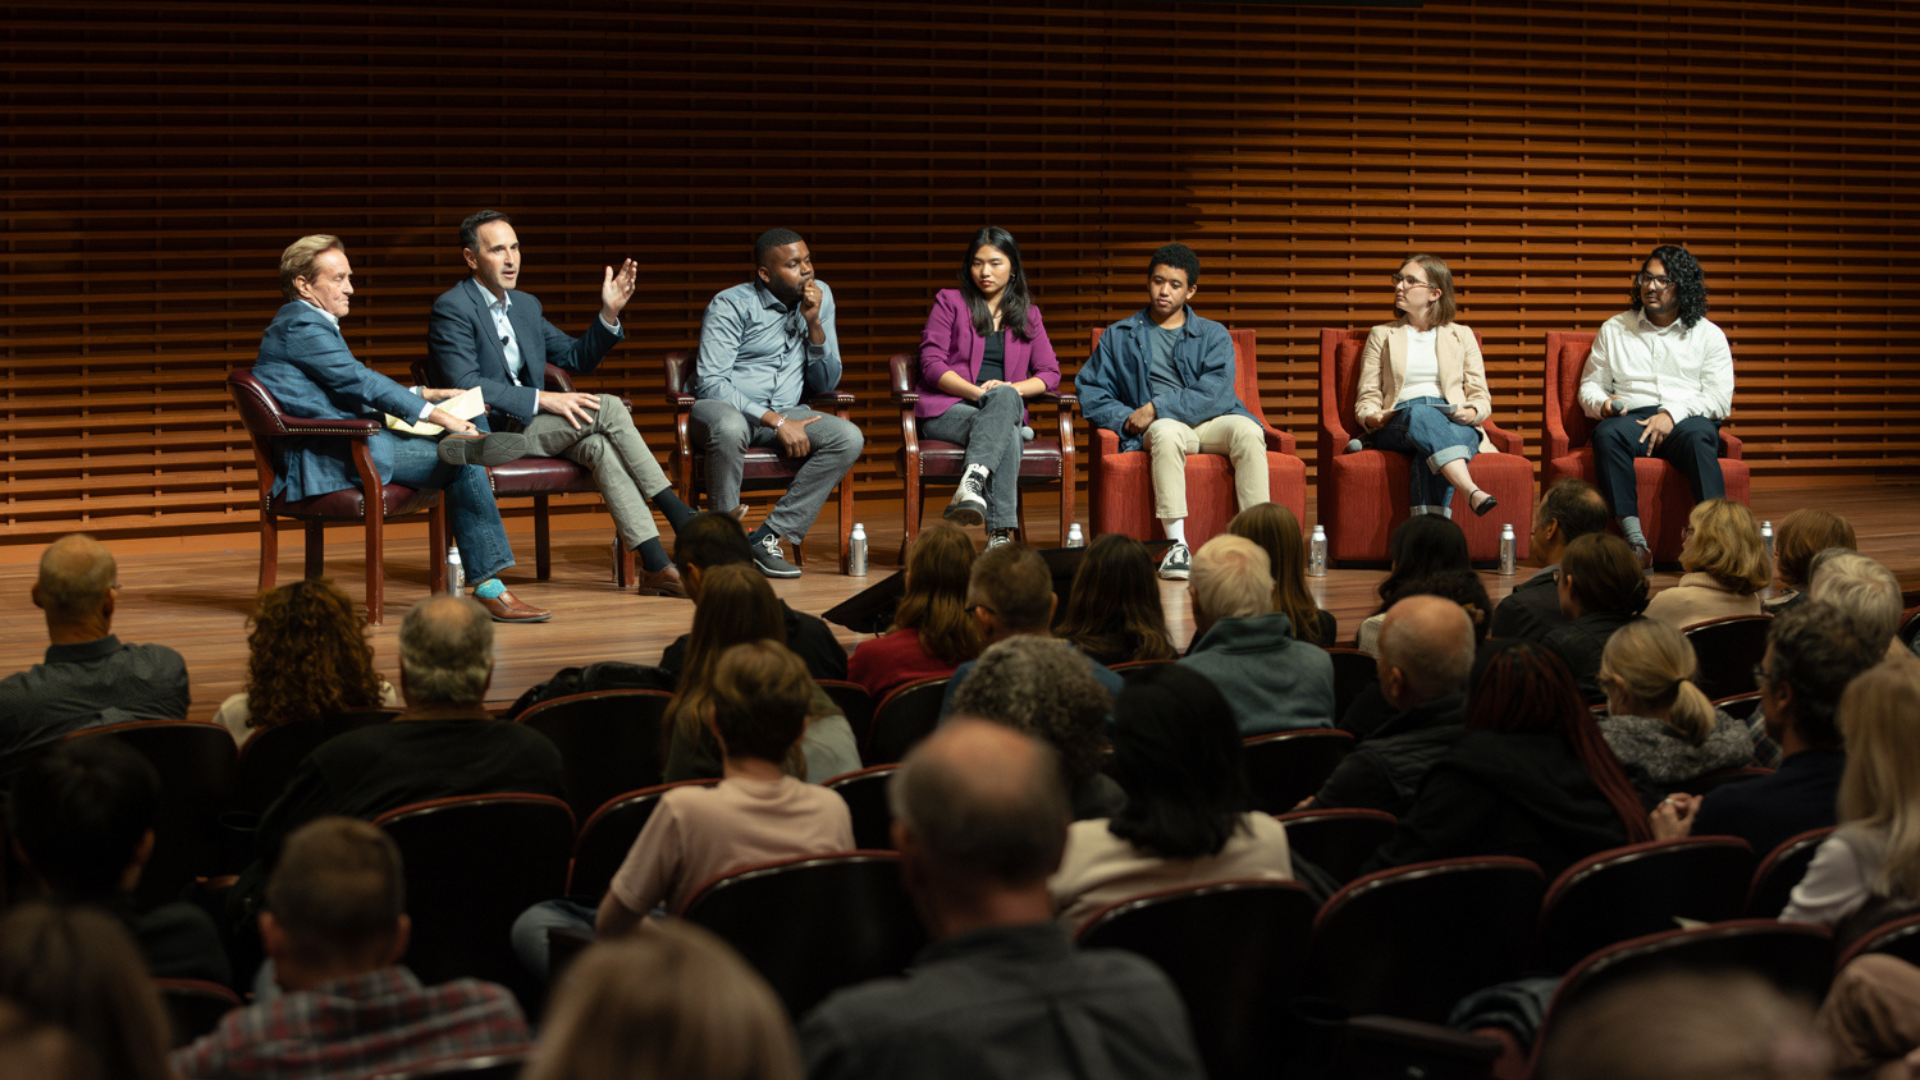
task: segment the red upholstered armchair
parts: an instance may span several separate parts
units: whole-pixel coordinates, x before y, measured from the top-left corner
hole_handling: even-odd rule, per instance
[[[1597,476],[1590,441],[1595,422],[1586,416],[1578,400],[1578,387],[1595,335],[1552,331],[1546,337],[1543,487],[1569,476],[1594,482]],[[1659,458],[1636,458],[1635,469],[1641,524],[1657,563],[1677,562],[1682,545],[1682,532],[1688,522],[1694,501],[1689,483],[1675,466]],[[1750,504],[1751,482],[1749,466],[1742,460],[1742,441],[1722,426],[1720,463],[1728,499]]]
[[[1150,456],[1145,450],[1121,453],[1116,433],[1096,427],[1091,432],[1090,502],[1093,534],[1118,532],[1144,540],[1164,538],[1154,510]],[[1305,525],[1305,464],[1296,454],[1296,437],[1267,423],[1259,390],[1254,330],[1233,330],[1236,396],[1262,425],[1266,442],[1271,500],[1289,509]],[[1232,463],[1224,455],[1200,454],[1187,456],[1185,470],[1189,514],[1186,523],[1187,542],[1195,549],[1224,530],[1238,510],[1235,499]],[[1090,344],[1096,347],[1104,328],[1093,329]]]
[[[1413,462],[1407,454],[1365,449],[1350,454],[1346,448],[1363,431],[1356,418],[1360,357],[1369,331],[1365,329],[1327,328],[1321,331],[1318,490],[1318,522],[1328,529],[1330,563],[1381,562],[1388,560],[1390,534],[1410,515],[1409,492]],[[1523,456],[1522,440],[1489,420],[1480,426],[1497,452],[1477,455],[1470,465],[1477,483],[1501,503],[1483,518],[1466,507],[1466,492],[1455,494],[1453,519],[1466,535],[1470,559],[1477,561],[1497,560],[1502,524],[1515,526],[1517,559],[1529,555],[1532,508],[1532,462]]]

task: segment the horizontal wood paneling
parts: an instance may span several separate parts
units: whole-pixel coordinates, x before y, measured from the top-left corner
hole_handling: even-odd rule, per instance
[[[221,384],[228,369],[247,366],[279,300],[274,262],[287,241],[320,230],[346,238],[360,289],[345,331],[358,356],[398,377],[424,350],[427,305],[463,274],[453,228],[481,205],[513,212],[528,257],[523,281],[563,327],[579,330],[597,307],[598,266],[632,254],[643,268],[624,343],[583,387],[628,395],[658,452],[669,439],[657,357],[693,343],[706,300],[747,275],[751,237],[772,224],[803,230],[839,303],[842,348],[870,445],[858,476],[870,496],[894,492],[885,356],[913,346],[933,291],[946,285],[971,228],[991,220],[1019,235],[1048,326],[1070,373],[1085,356],[1087,333],[1142,303],[1141,262],[1158,243],[1180,238],[1203,253],[1202,312],[1257,331],[1269,418],[1297,433],[1312,464],[1318,327],[1379,322],[1391,304],[1383,279],[1408,250],[1434,251],[1454,267],[1465,320],[1484,335],[1497,411],[1538,447],[1541,349],[1548,329],[1593,327],[1623,305],[1626,278],[1655,243],[1685,241],[1702,260],[1737,362],[1736,420],[1760,483],[1912,472],[1920,465],[1920,354],[1901,324],[1920,296],[1920,213],[1914,207],[1920,107],[1891,92],[1920,51],[1920,15],[1898,2],[1429,4],[1422,11],[1187,4],[1164,10],[1102,3],[751,3],[464,5],[333,3],[322,12],[266,3],[80,1],[10,8],[0,26],[0,375],[5,389],[3,542],[31,542],[79,526],[114,534],[246,529],[253,523],[253,467]]]

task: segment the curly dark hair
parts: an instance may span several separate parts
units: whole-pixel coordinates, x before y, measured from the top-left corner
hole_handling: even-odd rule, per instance
[[[1660,245],[1642,263],[1642,273],[1650,262],[1656,259],[1662,262],[1677,293],[1679,304],[1679,317],[1684,327],[1690,330],[1704,317],[1708,309],[1708,293],[1702,268],[1693,255],[1683,247],[1676,245]],[[1643,307],[1637,282],[1630,289],[1630,309],[1637,312]]]
[[[246,685],[250,728],[263,728],[290,721],[310,721],[342,710],[377,707],[381,704],[383,679],[375,668],[363,613],[330,579],[319,578],[273,589],[259,596],[249,635],[249,664]]]

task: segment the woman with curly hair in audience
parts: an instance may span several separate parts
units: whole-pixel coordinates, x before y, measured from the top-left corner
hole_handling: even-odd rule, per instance
[[[1024,635],[1006,639],[987,648],[954,693],[952,714],[999,722],[1050,744],[1058,753],[1075,820],[1111,817],[1123,807],[1126,797],[1114,780],[1100,772],[1101,758],[1108,739],[1108,718],[1114,699],[1093,675],[1093,666],[1068,641]]]
[[[1274,581],[1273,610],[1288,616],[1296,639],[1324,647],[1333,647],[1337,638],[1337,619],[1333,613],[1318,607],[1308,587],[1306,576],[1306,549],[1299,523],[1290,510],[1276,503],[1267,502],[1242,510],[1227,526],[1230,533],[1251,540],[1267,552]]]
[[[1777,595],[1763,602],[1763,610],[1776,614],[1806,601],[1815,556],[1830,548],[1857,550],[1857,541],[1853,529],[1845,519],[1828,511],[1811,508],[1801,508],[1791,512],[1780,522],[1775,539],[1775,574],[1780,587]]]
[[[1653,838],[1645,804],[1608,746],[1560,656],[1540,644],[1520,641],[1500,642],[1471,684],[1464,716],[1465,734],[1427,774],[1412,807],[1400,821],[1394,838],[1362,869],[1367,872],[1435,859],[1487,855],[1519,856],[1537,863],[1550,880],[1571,864],[1600,851]]]
[[[980,647],[979,625],[965,610],[969,573],[975,552],[972,540],[961,530],[941,521],[921,533],[911,549],[904,577],[904,592],[896,608],[892,632],[861,644],[848,660],[849,680],[861,684],[876,704],[901,685],[920,679],[950,676],[960,663],[976,658]]]
[[[1387,611],[1398,598],[1407,583],[1445,571],[1470,569],[1471,565],[1464,533],[1451,519],[1437,515],[1418,515],[1410,518],[1394,531],[1389,542],[1390,572],[1375,588],[1381,605],[1358,628],[1356,643],[1361,650],[1377,655],[1378,634]]]
[[[1154,564],[1140,541],[1120,533],[1103,534],[1090,545],[1076,570],[1062,621],[1054,630],[1055,636],[1075,643],[1088,657],[1105,666],[1131,661],[1173,659],[1177,654],[1167,630]]]
[[[381,707],[400,708],[400,697],[375,668],[363,610],[327,578],[300,581],[261,593],[250,622],[248,673],[244,691],[227,698],[213,717],[243,745],[257,730],[286,722],[312,721],[347,710]]]
[[[1761,592],[1771,581],[1772,567],[1766,555],[1756,520],[1745,505],[1726,499],[1708,499],[1694,506],[1680,560],[1684,573],[1679,583],[1656,594],[1645,610],[1646,616],[1667,622],[1682,630],[1721,617],[1762,614]]]
[[[1610,748],[1624,765],[1640,767],[1651,782],[1670,789],[1710,773],[1753,764],[1753,748],[1746,723],[1716,709],[1693,680],[1698,661],[1692,644],[1678,630],[1658,620],[1638,619],[1614,631],[1605,646],[1596,681],[1606,696],[1608,715],[1599,723]]]
[[[1647,585],[1636,555],[1624,540],[1610,534],[1590,534],[1571,541],[1563,555],[1557,578],[1561,610],[1568,623],[1550,630],[1543,643],[1561,656],[1577,681],[1580,692],[1591,705],[1605,704],[1606,697],[1597,680],[1604,648],[1615,631],[1640,617],[1647,604]]]
[[[167,1016],[136,945],[120,922],[105,912],[86,907],[59,907],[34,901],[14,908],[0,921],[0,998],[20,1008],[31,1022],[51,1024],[70,1032],[96,1063],[101,1080],[168,1080],[173,1074],[168,1062],[170,1035]]]

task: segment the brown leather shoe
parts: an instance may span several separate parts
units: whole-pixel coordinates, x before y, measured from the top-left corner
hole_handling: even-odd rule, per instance
[[[551,611],[524,604],[507,591],[503,591],[494,598],[482,598],[476,595],[474,599],[487,610],[494,621],[512,623],[532,623],[548,621],[551,617]]]
[[[747,508],[744,503],[735,505],[737,506],[726,514],[731,517],[737,522],[744,522],[747,512]]]
[[[652,595],[684,598],[688,596],[678,569],[671,564],[657,572],[650,572],[643,569],[638,570],[636,575],[637,595],[646,596]]]

